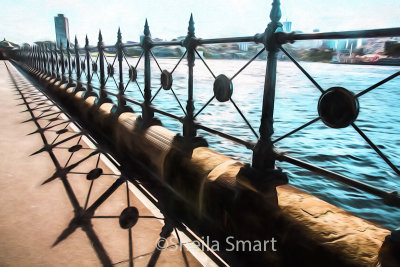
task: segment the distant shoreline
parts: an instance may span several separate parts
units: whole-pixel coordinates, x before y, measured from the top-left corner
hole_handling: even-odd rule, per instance
[[[329,64],[335,64],[356,65],[362,65],[383,66],[400,66],[400,59],[396,60],[395,60],[384,62],[386,61],[370,62],[356,62],[352,63],[344,62],[321,61],[312,61],[300,60],[300,62],[324,63]],[[207,60],[237,60],[248,61],[248,59],[230,58],[204,58]],[[158,58],[167,59],[178,59],[181,57],[168,57],[158,56]],[[115,57],[115,54],[107,53],[104,54],[108,57]],[[290,60],[280,60],[278,59],[279,62],[290,62]],[[258,61],[267,61],[264,59],[255,59]],[[137,58],[139,57],[130,56],[126,56],[129,58]],[[97,56],[97,53],[93,53],[92,56]]]
[[[329,62],[332,64],[340,64],[357,65],[364,65],[381,66],[400,66],[400,60],[397,62],[357,62],[353,63],[339,62]]]

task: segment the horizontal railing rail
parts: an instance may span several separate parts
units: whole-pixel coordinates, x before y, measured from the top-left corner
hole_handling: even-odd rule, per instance
[[[74,87],[74,92],[84,91],[83,97],[97,96],[97,106],[107,102],[112,103],[111,97],[115,97],[117,102],[113,111],[116,116],[127,111],[133,111],[132,104],[142,109],[141,118],[143,128],[159,123],[153,113],[158,113],[180,122],[183,126],[183,136],[185,147],[189,150],[200,144],[206,144],[197,134],[197,130],[202,130],[240,144],[253,151],[252,166],[259,174],[272,173],[276,179],[285,180],[285,174],[275,167],[275,160],[284,161],[328,178],[383,198],[388,205],[400,206],[400,197],[396,191],[386,191],[345,176],[275,151],[275,144],[320,120],[329,128],[341,128],[352,127],[398,176],[400,171],[366,135],[355,123],[359,112],[358,98],[400,75],[400,71],[396,72],[385,79],[356,94],[342,87],[323,88],[285,48],[283,44],[301,40],[327,39],[372,38],[400,36],[400,28],[394,28],[367,30],[317,33],[287,33],[282,30],[280,6],[280,1],[273,0],[270,16],[271,21],[264,32],[251,36],[203,39],[195,36],[194,19],[190,17],[187,36],[182,40],[172,41],[152,41],[147,19],[144,28],[144,35],[141,42],[123,44],[120,30],[118,30],[116,45],[104,45],[102,35],[100,30],[97,46],[90,46],[87,36],[84,48],[80,48],[76,37],[74,47],[68,42],[66,47],[58,47],[44,43],[21,49],[14,55],[15,59],[38,71],[51,77],[70,87]],[[283,52],[320,92],[318,107],[318,116],[301,126],[277,138],[272,141],[277,58],[278,51]],[[232,97],[233,87],[232,82],[250,63],[258,58],[265,50],[268,54],[259,130],[258,134]],[[202,55],[198,52],[197,47],[204,45],[241,42],[263,44],[263,48],[258,50],[250,60],[231,77],[224,75],[216,76]],[[258,142],[248,141],[209,127],[196,120],[197,116],[213,101],[230,102]],[[214,78],[214,93],[204,105],[195,112],[194,101],[193,65],[196,59],[200,60]],[[153,51],[154,47],[180,46],[184,48],[184,52],[172,70],[162,69]],[[186,107],[181,103],[173,89],[173,73],[184,58],[186,58],[188,71],[187,80],[187,92]],[[152,102],[162,89],[171,92],[177,103],[177,108],[183,112],[183,118],[153,106]],[[151,59],[156,64],[160,74],[161,85],[153,95],[151,88]],[[141,50],[141,54],[136,58],[137,62],[133,65],[127,60],[126,49],[136,47]],[[138,100],[124,94],[131,83],[136,85],[144,100]],[[144,63],[143,90],[138,81],[138,66],[140,62]],[[342,112],[333,99],[338,99],[346,105],[346,111]],[[118,93],[113,92],[107,83],[113,81]],[[342,113],[339,121],[331,111]],[[116,53],[114,57],[107,58],[106,52]],[[93,85],[93,78],[97,78],[100,86]],[[128,67],[128,76],[122,65],[126,63]],[[261,178],[267,175],[256,175]],[[117,80],[114,75],[118,74]]]

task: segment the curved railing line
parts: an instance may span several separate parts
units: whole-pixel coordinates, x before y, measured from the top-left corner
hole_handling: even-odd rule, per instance
[[[87,37],[85,47],[80,49],[76,38],[74,47],[68,42],[66,47],[53,47],[44,43],[38,43],[29,49],[23,49],[18,52],[19,59],[36,70],[71,86],[75,86],[74,91],[83,90],[90,95],[93,88],[98,91],[98,104],[113,101],[107,97],[112,96],[117,98],[117,112],[130,109],[126,102],[142,107],[142,116],[145,128],[151,125],[154,118],[154,112],[161,114],[181,122],[183,126],[183,136],[186,144],[192,143],[197,135],[196,130],[203,130],[245,146],[253,151],[252,167],[258,172],[264,173],[265,169],[275,170],[275,160],[286,161],[290,163],[362,190],[395,202],[399,205],[400,198],[396,193],[383,191],[358,181],[285,155],[277,154],[274,149],[274,144],[316,122],[321,120],[329,127],[343,128],[351,125],[396,173],[400,175],[399,170],[355,124],[358,112],[354,116],[353,120],[343,127],[339,125],[332,124],[322,115],[272,141],[273,129],[273,119],[277,61],[277,53],[281,50],[321,92],[321,99],[330,92],[332,88],[324,90],[300,64],[283,48],[282,44],[299,40],[365,38],[400,36],[400,28],[393,28],[351,31],[316,33],[286,33],[282,31],[280,4],[279,0],[273,0],[270,16],[271,21],[264,32],[253,36],[202,39],[195,36],[193,15],[190,18],[187,36],[181,41],[152,41],[147,19],[144,28],[144,37],[141,42],[131,43],[123,43],[121,33],[119,29],[116,45],[104,45],[102,36],[100,31],[97,46],[90,46]],[[259,136],[244,115],[232,100],[232,80],[265,50],[268,54]],[[265,46],[229,79],[223,75],[216,76],[196,48],[202,45],[239,42],[261,43]],[[257,138],[257,143],[249,142],[206,126],[194,120],[214,99],[223,102],[230,100],[240,115]],[[196,112],[194,107],[193,70],[196,54],[214,77],[214,96]],[[172,74],[185,56],[188,64],[188,96],[186,110],[177,97],[172,87]],[[186,49],[171,72],[162,69],[151,49],[164,46],[180,46]],[[185,116],[180,117],[158,109],[150,105],[162,88],[170,90],[176,99]],[[150,60],[152,56],[163,78],[159,89],[152,96]],[[357,105],[358,98],[385,83],[399,76],[400,72],[396,72],[385,79],[350,97]],[[135,66],[130,65],[124,49],[137,46],[142,51]],[[128,85],[134,82],[145,100],[142,102],[137,101],[125,95]],[[137,74],[136,70],[142,57],[144,58],[144,91],[136,79]],[[129,79],[125,84],[122,63],[123,59],[127,63],[129,71]],[[110,78],[114,81],[118,93],[113,92],[107,88],[107,83]],[[105,53],[115,53],[112,65],[108,60]],[[96,87],[91,84],[95,74],[101,86]],[[118,68],[119,80],[114,77],[115,64]],[[95,61],[90,54],[94,52],[99,52]],[[80,79],[85,72],[86,83]]]

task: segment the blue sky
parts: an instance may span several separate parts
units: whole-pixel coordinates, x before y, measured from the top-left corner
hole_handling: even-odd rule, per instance
[[[54,18],[58,13],[63,13],[69,20],[71,37],[78,36],[78,40],[82,44],[86,33],[92,44],[96,42],[99,28],[102,30],[105,44],[115,44],[117,30],[120,25],[124,40],[137,41],[142,33],[145,19],[147,16],[153,37],[159,37],[165,39],[171,39],[178,36],[186,35],[189,16],[193,12],[197,36],[202,38],[252,35],[256,33],[263,32],[269,20],[269,13],[272,0],[254,0],[250,1],[230,0],[175,0],[171,1],[159,0],[86,1],[82,0],[1,0],[1,9],[0,38],[6,38],[17,43],[55,39]],[[282,17],[281,22],[287,19],[293,22],[292,30],[301,30],[309,33],[315,28],[325,31],[363,29],[394,27],[400,27],[400,0],[281,0]]]

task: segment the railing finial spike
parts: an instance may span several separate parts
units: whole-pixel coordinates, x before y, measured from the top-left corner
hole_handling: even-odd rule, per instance
[[[147,17],[145,21],[144,31],[144,35],[146,36],[150,36],[150,32]]]
[[[193,15],[191,12],[190,21],[189,19],[188,35],[192,37],[196,36],[195,35],[195,29],[194,24],[195,24],[194,22]]]
[[[75,34],[75,46],[79,45],[78,44],[77,36]]]
[[[103,39],[101,31],[101,29],[99,29],[98,41],[99,39],[100,43]]]
[[[89,42],[87,34],[86,33],[85,42],[85,46],[88,46],[89,44]]]
[[[117,42],[121,43],[122,41],[122,36],[121,31],[119,26],[117,36]]]

